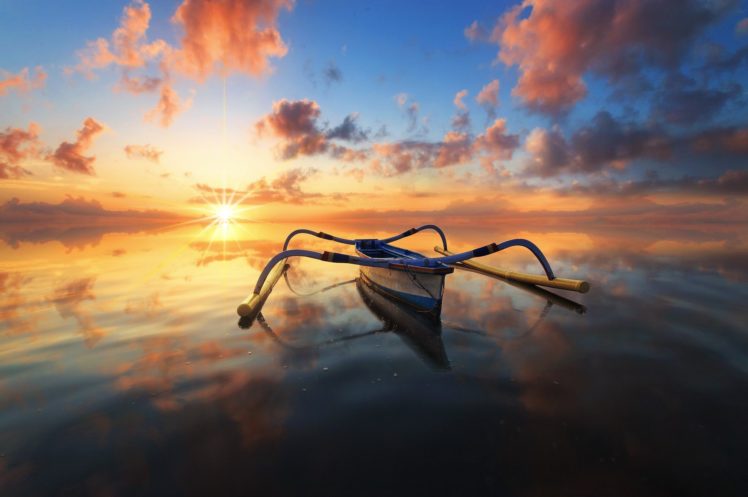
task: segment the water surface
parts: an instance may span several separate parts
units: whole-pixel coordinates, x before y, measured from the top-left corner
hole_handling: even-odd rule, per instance
[[[744,461],[748,438],[748,337],[746,327],[748,260],[745,233],[734,229],[503,233],[500,228],[446,227],[455,251],[518,236],[530,238],[544,249],[558,275],[587,278],[593,286],[590,294],[542,293],[461,270],[448,277],[441,323],[430,323],[371,292],[360,284],[356,267],[297,259],[267,301],[261,319],[248,329],[238,326],[235,307],[250,291],[262,266],[295,226],[248,224],[238,226],[123,229],[106,227],[62,228],[4,227],[0,247],[0,491],[3,496],[62,495],[556,495],[747,495],[748,481]],[[538,272],[533,257],[517,248],[485,259],[490,264]],[[384,236],[410,226],[312,226],[346,236]],[[421,233],[403,245],[430,254],[437,237]],[[332,243],[306,238],[296,246],[341,250]]]

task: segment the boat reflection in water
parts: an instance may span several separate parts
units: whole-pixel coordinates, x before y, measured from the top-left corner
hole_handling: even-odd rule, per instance
[[[384,324],[386,330],[394,332],[428,364],[436,370],[450,370],[449,362],[441,336],[441,319],[428,312],[420,312],[414,308],[389,297],[385,294],[378,292],[362,273],[361,277],[356,280],[357,289],[363,301],[371,312]]]
[[[286,268],[283,275],[290,290],[301,298],[319,294],[347,284],[355,284],[359,294],[365,305],[383,324],[381,328],[327,340],[319,343],[293,344],[283,339],[274,331],[261,312],[256,317],[256,321],[265,333],[281,346],[297,353],[308,354],[316,349],[346,341],[368,337],[381,333],[393,332],[398,336],[430,367],[435,370],[450,370],[449,361],[441,337],[441,320],[432,313],[419,311],[378,291],[368,282],[363,274],[358,278],[331,285],[315,292],[301,293],[295,290],[290,283]],[[245,329],[251,328],[254,320],[244,317],[239,320],[239,326]]]

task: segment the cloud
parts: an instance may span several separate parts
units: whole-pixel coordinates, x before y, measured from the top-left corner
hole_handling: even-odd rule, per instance
[[[104,130],[104,126],[89,116],[84,122],[82,127],[77,133],[77,138],[74,143],[64,142],[58,146],[54,153],[47,157],[55,166],[71,172],[91,175],[95,175],[95,171],[93,167],[95,160],[94,156],[87,157],[83,155],[91,146],[94,138]]]
[[[408,125],[407,130],[409,133],[413,132],[417,129],[418,125],[419,112],[420,108],[419,103],[411,99],[410,98],[407,93],[400,93],[394,96],[395,101],[400,108],[404,110],[406,116],[408,121]]]
[[[469,112],[463,111],[455,114],[452,119],[452,126],[455,130],[460,131],[465,131],[469,130],[471,122]]]
[[[534,129],[526,139],[525,146],[531,157],[525,172],[545,177],[557,175],[563,172],[597,172],[609,166],[619,168],[623,167],[632,160],[647,158],[663,161],[670,158],[675,144],[674,139],[657,127],[645,127],[634,123],[618,121],[605,111],[596,113],[590,124],[575,131],[569,144],[557,128],[552,130]]]
[[[485,132],[474,139],[468,133],[456,131],[448,131],[440,141],[431,142],[411,140],[389,143],[376,143],[372,145],[373,157],[369,165],[371,172],[384,176],[394,176],[425,168],[441,168],[468,163],[472,160],[478,158],[486,164],[510,159],[519,144],[519,136],[506,133],[505,119],[498,119]]]
[[[300,204],[309,203],[315,200],[324,200],[325,196],[319,193],[311,193],[302,190],[302,184],[317,174],[319,170],[312,168],[295,168],[283,172],[270,182],[264,177],[251,183],[244,190],[227,189],[201,184],[194,185],[199,192],[210,194],[211,198],[207,198],[203,195],[190,199],[191,203],[201,204],[217,202],[220,198],[229,197],[235,202],[247,205],[258,205],[270,203],[281,203]]]
[[[569,164],[570,158],[570,154],[569,147],[559,130],[555,128],[549,131],[541,128],[534,128],[525,140],[525,149],[530,156],[530,161],[526,167],[526,171],[543,176],[550,176],[558,173]]]
[[[346,116],[341,124],[327,131],[326,136],[329,139],[337,139],[357,143],[368,139],[368,133],[357,125],[356,121],[358,117],[357,113]]]
[[[729,154],[739,156],[748,156],[748,128],[742,127],[717,127],[699,133],[692,137],[690,142],[694,151],[705,153]]]
[[[236,72],[257,76],[267,73],[270,69],[269,57],[283,57],[288,51],[277,28],[277,18],[282,9],[292,10],[293,0],[226,0],[219,2],[208,0],[184,0],[177,10],[172,19],[175,24],[183,29],[184,35],[181,41],[181,48],[174,52],[175,68],[202,81],[213,72],[225,75]]]
[[[476,97],[476,102],[483,107],[491,118],[495,117],[495,110],[499,103],[498,99],[499,85],[499,80],[493,80],[483,87]]]
[[[157,121],[161,126],[165,128],[170,126],[174,120],[175,116],[189,108],[192,103],[192,98],[182,102],[179,96],[173,88],[168,82],[164,82],[161,86],[160,93],[160,97],[154,108],[147,112],[146,116],[146,120],[151,121]]]
[[[468,94],[468,89],[464,89],[457,92],[453,100],[454,105],[460,110],[464,111],[468,109],[463,101],[463,100]]]
[[[157,149],[148,144],[144,145],[128,145],[123,148],[128,158],[133,159],[141,158],[158,164],[163,151]]]
[[[0,97],[8,94],[11,89],[24,93],[44,87],[47,75],[41,66],[36,66],[34,77],[30,79],[28,67],[23,69],[17,74],[13,74],[0,69]]]
[[[466,38],[472,42],[481,41],[486,41],[488,38],[488,33],[486,29],[477,22],[479,21],[473,21],[469,26],[464,29],[464,34]]]
[[[670,76],[655,97],[652,107],[652,116],[656,119],[679,125],[688,125],[703,124],[711,119],[716,115],[731,101],[742,96],[743,90],[739,84],[732,83],[719,89],[697,86],[692,79],[681,76]]]
[[[83,303],[88,300],[92,300],[96,299],[93,289],[95,278],[84,278],[75,280],[56,288],[49,301],[55,305],[61,317],[65,319],[72,317],[79,323],[79,331],[83,335],[86,346],[90,348],[95,346],[98,342],[105,334],[103,330],[96,325],[90,313],[83,309]]]
[[[34,122],[29,124],[28,130],[8,127],[4,131],[0,132],[0,179],[18,178],[32,173],[18,164],[29,157],[36,157],[39,152],[39,147],[38,136],[41,128]]]
[[[117,88],[133,94],[149,93],[154,92],[159,89],[163,81],[161,78],[151,77],[145,76],[141,78],[135,77],[131,77],[126,73],[124,73],[118,84]]]
[[[748,156],[748,127],[715,127],[692,133],[674,133],[656,124],[643,124],[614,118],[608,111],[599,111],[589,123],[575,130],[567,140],[556,125],[550,130],[535,128],[525,140],[525,149],[530,157],[525,169],[525,174],[549,177],[567,173],[598,173],[606,169],[622,169],[632,162],[640,160],[649,160],[666,163],[676,156],[689,161],[696,154],[710,156],[713,160],[729,158],[740,160]],[[700,166],[714,169],[714,164],[701,162]],[[733,162],[722,162],[722,168],[733,166]]]
[[[383,176],[393,176],[403,174],[413,170],[428,167],[432,165],[438,151],[439,145],[430,142],[407,140],[403,141],[390,143],[375,143],[372,147],[375,157],[370,164],[370,170],[376,174]]]
[[[473,154],[472,141],[467,133],[452,131],[448,131],[445,135],[439,148],[435,159],[433,163],[434,167],[438,168],[467,163],[473,158]]]
[[[491,161],[500,160],[508,160],[512,158],[514,152],[519,146],[519,135],[511,134],[507,132],[505,119],[496,119],[485,131],[482,135],[478,136],[475,144],[477,148],[483,150],[488,156]]]
[[[149,26],[151,15],[149,4],[141,0],[136,0],[124,8],[120,23],[113,33],[110,41],[104,38],[100,38],[87,44],[86,48],[78,52],[79,62],[74,69],[82,72],[88,76],[93,78],[93,70],[103,68],[113,64],[130,68],[138,68],[144,66],[146,62],[158,56],[169,48],[163,40],[157,40],[150,44],[146,43],[146,32]]]
[[[729,170],[719,176],[711,178],[683,176],[678,178],[661,178],[657,173],[651,172],[643,179],[620,181],[610,178],[602,178],[587,184],[575,184],[568,186],[554,189],[555,192],[564,195],[581,195],[604,198],[612,196],[641,196],[661,192],[670,192],[725,196],[748,196],[748,171],[740,170]]]
[[[353,160],[361,156],[361,152],[334,144],[329,140],[337,140],[355,143],[359,143],[368,139],[368,132],[357,125],[358,113],[353,113],[346,116],[341,124],[330,129],[323,128],[318,122],[321,112],[318,104],[314,101],[305,99],[294,101],[283,99],[274,103],[272,112],[259,120],[255,125],[255,130],[259,136],[269,136],[280,140],[276,150],[279,157],[285,161],[300,156],[310,156],[329,152],[333,157]]]
[[[33,202],[23,203],[17,198],[12,198],[0,206],[0,222],[12,224],[37,224],[58,225],[62,224],[75,225],[89,225],[93,219],[117,219],[120,224],[125,224],[131,220],[169,220],[182,219],[186,216],[159,210],[131,210],[119,211],[105,209],[100,202],[94,199],[87,200],[82,197],[75,197],[68,195],[64,200],[57,204],[42,202]]]
[[[341,71],[332,60],[328,65],[323,71],[323,77],[325,81],[328,86],[334,83],[339,83],[342,81],[343,77],[342,71]]]
[[[553,115],[563,114],[587,94],[587,88],[583,78],[588,71],[615,83],[629,76],[641,77],[644,67],[650,67],[671,70],[677,66],[698,35],[735,5],[735,1],[707,2],[696,0],[584,0],[574,2],[556,2],[552,0],[527,0],[503,14],[492,31],[491,40],[499,46],[498,60],[509,66],[518,65],[520,78],[512,91],[529,109]]]
[[[255,128],[260,137],[268,134],[282,140],[278,149],[279,156],[284,160],[293,159],[300,155],[314,155],[325,152],[327,148],[327,141],[325,136],[318,127],[317,120],[320,114],[320,109],[316,102],[308,100],[291,101],[284,99],[273,103],[273,111],[255,124]]]
[[[284,8],[290,10],[293,6],[293,0],[225,0],[221,1],[203,0],[184,0],[177,9],[172,20],[183,32],[181,44],[174,46],[160,39],[149,43],[146,36],[151,18],[151,11],[148,3],[142,0],[135,0],[125,7],[119,24],[109,40],[100,38],[87,44],[86,48],[78,52],[79,63],[67,72],[76,70],[93,78],[94,71],[113,65],[122,68],[122,77],[115,89],[137,94],[159,91],[159,101],[146,115],[146,119],[168,128],[177,114],[189,108],[192,99],[182,102],[173,87],[171,76],[176,73],[202,82],[213,73],[225,75],[237,72],[257,77],[270,71],[268,57],[283,57],[287,50],[276,27],[278,12]],[[162,76],[131,76],[130,71],[137,69],[146,69],[152,64],[157,64]]]
[[[438,168],[467,163],[478,155],[489,163],[510,159],[519,142],[519,136],[507,133],[505,119],[496,120],[482,135],[475,139],[463,129],[457,128],[446,133],[441,141],[407,140],[392,142],[377,142],[366,148],[360,149],[351,148],[330,142],[338,139],[356,144],[369,139],[369,132],[361,129],[357,123],[358,113],[348,115],[341,124],[331,129],[323,129],[318,122],[322,111],[316,102],[308,100],[289,101],[284,99],[273,104],[273,112],[265,116],[254,125],[258,136],[269,136],[279,140],[276,150],[282,159],[291,159],[300,156],[327,154],[331,157],[346,162],[362,162],[369,161],[368,168],[373,173],[384,176],[393,176],[424,168]],[[408,97],[404,93],[396,97],[397,104],[408,105]],[[465,125],[469,125],[469,116],[465,113],[457,116],[466,120]]]

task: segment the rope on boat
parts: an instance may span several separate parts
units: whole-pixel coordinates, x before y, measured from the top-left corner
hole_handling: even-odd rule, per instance
[[[414,259],[405,258],[379,259],[365,258],[326,251],[322,253],[306,250],[293,249],[283,251],[271,258],[261,273],[254,290],[254,294],[259,294],[268,276],[274,267],[281,261],[290,257],[305,257],[335,263],[348,263],[361,266],[387,268],[393,265],[413,265]],[[537,246],[528,240],[524,239],[513,239],[498,244],[494,243],[468,251],[453,255],[436,258],[423,258],[423,267],[432,267],[440,264],[449,265],[477,257],[482,257],[515,246],[523,246],[532,252],[541,264],[549,280],[556,279],[546,258]]]
[[[302,228],[292,231],[287,237],[283,246],[283,251],[287,250],[292,238],[300,234],[306,234],[323,239],[330,240],[340,243],[350,245],[354,245],[357,241],[339,237],[320,231],[319,232]],[[447,250],[447,243],[445,234],[438,226],[430,224],[421,226],[417,228],[412,228],[400,234],[381,240],[384,243],[389,243],[407,237],[424,230],[429,229],[436,231],[441,239],[444,250]]]

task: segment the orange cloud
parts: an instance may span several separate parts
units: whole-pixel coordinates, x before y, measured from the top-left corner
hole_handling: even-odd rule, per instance
[[[434,161],[434,167],[440,168],[469,162],[473,156],[472,141],[467,133],[463,133],[454,131],[448,131],[445,135]]]
[[[0,132],[0,179],[18,178],[32,173],[19,165],[19,162],[29,157],[37,156],[38,152],[38,135],[40,131],[40,127],[35,123],[31,123],[27,131],[21,129],[7,127],[4,132]]]
[[[159,164],[160,157],[163,153],[163,151],[157,149],[148,144],[144,145],[128,145],[123,148],[128,158],[133,159],[142,158]]]
[[[75,69],[84,73],[91,77],[94,69],[99,69],[114,64],[130,68],[135,68],[144,66],[148,60],[153,59],[168,47],[163,40],[157,40],[150,44],[145,43],[147,30],[151,19],[151,12],[148,3],[141,0],[137,0],[124,8],[119,27],[112,33],[111,42],[101,37],[92,42],[88,42],[86,48],[78,52],[79,62]]]
[[[181,100],[179,96],[173,88],[168,82],[164,82],[161,86],[160,97],[155,107],[150,110],[145,116],[147,121],[157,121],[163,127],[167,127],[171,125],[176,115],[188,109],[192,103],[192,97],[185,101]]]
[[[89,149],[93,142],[94,138],[104,130],[104,126],[89,116],[84,122],[82,127],[77,133],[77,138],[75,142],[63,142],[48,158],[54,165],[71,172],[91,175],[95,175],[95,171],[93,167],[95,160],[94,156],[87,157],[83,155]]]
[[[0,96],[4,96],[12,89],[21,92],[28,92],[32,90],[41,88],[44,86],[47,76],[46,72],[39,66],[36,66],[33,78],[29,78],[29,68],[22,69],[18,74],[14,74],[4,71],[0,71]]]
[[[185,0],[178,8],[173,18],[174,22],[185,30],[181,41],[182,47],[174,53],[175,68],[202,81],[215,70],[225,75],[235,71],[256,76],[266,73],[270,69],[268,61],[269,57],[283,57],[288,51],[277,28],[277,18],[282,9],[292,10],[293,0],[263,0],[257,1],[235,0],[226,0],[219,2],[207,0]]]
[[[203,204],[208,203],[215,203],[226,197],[232,198],[235,202],[247,205],[257,205],[271,203],[282,203],[299,204],[308,203],[324,198],[322,194],[303,191],[300,185],[318,173],[318,169],[310,168],[306,169],[297,168],[281,172],[274,180],[269,181],[264,177],[250,184],[243,190],[236,190],[229,188],[212,187],[205,184],[194,184],[195,189],[201,193],[200,197],[190,199],[191,203]],[[209,193],[211,197],[205,197],[202,193]],[[341,195],[337,195],[333,200],[339,200]]]

